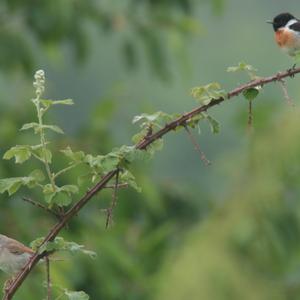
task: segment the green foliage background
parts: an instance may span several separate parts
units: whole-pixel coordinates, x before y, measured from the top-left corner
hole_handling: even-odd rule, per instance
[[[247,114],[247,103],[242,97],[222,105],[211,112],[221,123],[221,133],[212,136],[207,125],[201,125],[200,145],[213,164],[209,167],[204,166],[184,133],[171,134],[166,137],[164,150],[158,153],[151,163],[135,164],[132,170],[142,188],[142,194],[130,189],[119,191],[114,227],[105,231],[105,216],[101,210],[110,204],[111,190],[101,193],[72,221],[62,235],[65,239],[75,241],[98,253],[96,260],[77,254],[73,256],[65,254],[64,261],[52,263],[53,284],[73,290],[84,290],[94,299],[261,299],[298,299],[299,289],[299,129],[299,87],[298,77],[288,81],[289,92],[296,104],[296,109],[285,104],[279,85],[267,85],[254,103],[254,133],[250,136],[246,132]],[[55,140],[51,147],[60,149],[70,144],[74,150],[82,150],[95,154],[105,154],[116,146],[129,143],[131,136],[139,129],[130,123],[134,115],[161,110],[172,113],[186,111],[198,104],[189,96],[190,88],[217,80],[227,91],[249,79],[245,75],[226,73],[227,68],[243,60],[255,66],[262,77],[289,67],[293,63],[277,49],[273,41],[273,30],[264,22],[280,12],[289,11],[300,17],[298,1],[250,1],[187,1],[148,0],[140,1],[26,1],[10,0],[0,2],[0,156],[13,145],[34,143],[30,134],[18,130],[22,125],[34,119],[34,111],[28,99],[33,98],[32,77],[34,70],[44,68],[47,78],[47,97],[54,99],[73,98],[76,106],[56,109],[48,118],[65,129],[66,136]],[[37,237],[45,235],[55,220],[21,200],[22,196],[39,197],[29,191],[22,190],[12,197],[1,196],[0,208],[0,232],[20,240],[27,244]],[[21,288],[14,299],[43,299],[44,266],[40,265]],[[0,164],[0,178],[21,176],[34,169],[30,162],[16,168],[12,162],[2,160]],[[74,172],[62,179],[62,183],[74,181],[80,174]],[[63,161],[56,161],[55,167],[59,168]],[[0,273],[1,283],[7,277]]]

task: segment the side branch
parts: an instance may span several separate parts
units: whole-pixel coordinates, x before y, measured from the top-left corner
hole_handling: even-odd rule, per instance
[[[134,146],[138,149],[144,150],[151,144],[162,137],[169,132],[181,126],[184,126],[189,119],[227,100],[237,96],[247,89],[262,86],[271,82],[282,81],[283,78],[292,77],[296,74],[300,73],[300,68],[296,68],[284,72],[280,72],[271,76],[255,80],[240,86],[228,93],[226,98],[212,99],[209,104],[200,106],[189,112],[182,115],[173,121],[167,124],[161,129],[149,135]],[[118,173],[118,168],[108,173],[72,207],[68,210],[61,220],[56,223],[45,238],[43,244],[53,240],[65,226],[89,201],[92,198],[100,191],[105,188],[108,182]],[[11,300],[13,296],[36,264],[45,255],[37,252],[30,260],[19,274],[15,278],[11,285],[6,291],[2,300]]]

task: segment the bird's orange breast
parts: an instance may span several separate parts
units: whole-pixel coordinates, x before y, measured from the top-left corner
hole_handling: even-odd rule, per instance
[[[275,32],[275,39],[279,47],[293,47],[295,43],[295,37],[293,33],[293,32],[290,31],[285,29],[280,29]]]

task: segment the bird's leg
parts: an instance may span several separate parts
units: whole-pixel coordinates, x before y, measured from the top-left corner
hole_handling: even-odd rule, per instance
[[[3,291],[5,294],[8,289],[9,291],[10,286],[14,280],[16,278],[14,277],[11,278],[5,281],[3,288]]]
[[[292,73],[296,68],[296,63],[294,64],[293,65],[291,68],[287,69],[287,73],[288,72],[290,77],[292,78],[296,75]]]

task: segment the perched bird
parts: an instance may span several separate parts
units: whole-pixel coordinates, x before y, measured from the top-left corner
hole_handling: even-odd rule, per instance
[[[35,252],[30,248],[15,240],[4,235],[0,234],[0,269],[6,273],[13,275],[17,274],[22,269],[32,256]]]
[[[289,13],[281,13],[274,18],[273,21],[268,21],[266,22],[272,24],[275,32],[275,38],[276,42],[280,48],[290,56],[295,56],[300,50],[300,20],[299,20]]]

